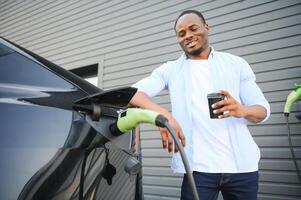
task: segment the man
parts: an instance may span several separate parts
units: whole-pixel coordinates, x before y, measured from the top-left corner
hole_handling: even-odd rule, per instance
[[[154,70],[150,76],[133,85],[139,89],[129,104],[159,112],[167,117],[185,148],[199,194],[201,199],[216,199],[220,190],[225,200],[233,200],[237,199],[244,200],[252,200],[257,198],[258,184],[258,164],[260,157],[259,149],[252,137],[246,125],[247,121],[254,123],[262,122],[270,116],[270,106],[255,82],[255,75],[246,61],[239,57],[226,53],[215,51],[209,44],[208,36],[209,28],[200,12],[192,10],[182,12],[175,23],[174,27],[178,41],[184,53],[179,59],[166,63]],[[164,89],[168,89],[170,94],[173,117],[168,111],[151,101],[150,99]],[[224,95],[226,99],[213,104],[214,112],[219,115],[218,119],[210,119],[207,98],[207,94],[218,91]],[[171,166],[174,171],[180,173],[186,173],[179,153],[174,153]],[[166,129],[160,129],[163,147],[172,152],[173,141]],[[181,199],[192,199],[192,195],[186,175],[184,174],[181,193]]]

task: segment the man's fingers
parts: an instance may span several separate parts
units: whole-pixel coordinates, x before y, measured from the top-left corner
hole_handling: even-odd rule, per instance
[[[224,95],[228,98],[231,98],[231,96],[229,92],[224,90],[220,90],[220,93]]]
[[[178,136],[181,141],[183,147],[187,146],[186,145],[186,139],[182,130],[181,129],[178,135]]]
[[[173,149],[174,141],[172,135],[169,133],[168,129],[164,128],[160,128],[160,130],[162,141],[163,148],[168,148],[169,153],[173,151]],[[175,133],[176,133],[176,137],[181,141],[183,147],[185,147],[186,143],[185,137],[181,128],[176,128]],[[178,152],[178,148],[175,144],[174,151],[177,152]]]
[[[162,142],[163,149],[168,148],[168,151],[171,152],[172,152],[173,146],[173,141],[172,136],[171,136],[166,128],[160,128],[160,130]]]
[[[167,148],[167,140],[162,140],[162,143],[163,149]]]
[[[163,149],[167,148],[167,144],[168,138],[167,134],[168,134],[166,129],[164,128],[160,128],[160,130],[162,142]]]
[[[175,152],[178,152],[179,150],[177,145],[175,145]]]
[[[172,152],[173,148],[173,139],[171,135],[169,133],[168,135],[168,151],[171,152]]]
[[[229,104],[230,103],[229,100],[223,99],[225,100],[222,100],[216,103],[212,104],[212,108],[217,108],[222,107]]]
[[[228,112],[228,113],[221,115],[218,116],[219,120],[220,119],[226,118],[232,116],[231,112]]]
[[[217,114],[222,113],[226,111],[231,111],[235,109],[236,107],[236,105],[232,105],[234,104],[230,105],[224,106],[222,108],[216,109],[212,112],[215,114]]]

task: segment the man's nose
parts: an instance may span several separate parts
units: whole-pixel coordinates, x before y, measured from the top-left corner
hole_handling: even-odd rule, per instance
[[[185,39],[188,40],[192,39],[193,35],[193,33],[189,31],[189,32],[186,33]]]

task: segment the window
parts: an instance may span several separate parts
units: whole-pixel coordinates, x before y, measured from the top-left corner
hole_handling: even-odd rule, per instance
[[[0,76],[1,84],[8,84],[28,86],[34,86],[52,88],[58,88],[71,89],[75,87],[60,77],[50,71],[43,66],[38,63],[31,60],[23,55],[8,48],[1,44],[0,49],[1,54],[0,59]]]
[[[14,52],[13,50],[0,43],[0,57],[3,56],[10,54]]]
[[[94,65],[90,65],[74,69],[70,70],[73,73],[79,76],[89,82],[96,86],[98,85],[98,76],[97,78],[98,70],[98,64],[92,64]]]

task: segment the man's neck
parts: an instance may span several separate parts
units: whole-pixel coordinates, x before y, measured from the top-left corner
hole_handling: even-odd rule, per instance
[[[188,55],[189,59],[194,60],[207,60],[209,56],[211,51],[211,47],[209,46],[204,50],[200,53],[200,54],[196,56]]]

